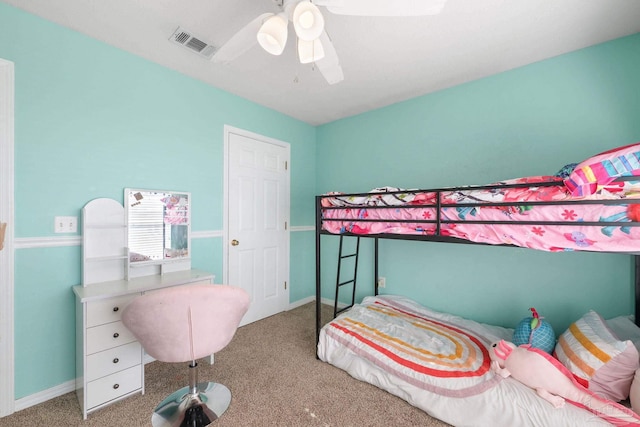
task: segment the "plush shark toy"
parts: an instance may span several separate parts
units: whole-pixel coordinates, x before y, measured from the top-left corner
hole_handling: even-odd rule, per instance
[[[545,352],[527,345],[516,347],[513,343],[502,340],[492,344],[490,351],[490,356],[492,360],[492,369],[503,378],[511,377],[536,391],[538,395],[549,402],[556,408],[562,408],[566,401],[577,406],[588,410],[616,426],[640,426],[640,416],[627,408],[615,402],[601,398],[582,386],[574,380],[573,376],[561,363]]]

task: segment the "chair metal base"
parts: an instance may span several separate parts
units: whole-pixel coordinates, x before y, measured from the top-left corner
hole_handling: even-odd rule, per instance
[[[223,414],[229,406],[231,401],[231,393],[226,386],[212,382],[198,383],[195,392],[188,386],[176,391],[163,400],[156,408],[151,419],[153,427],[203,427],[209,425]]]

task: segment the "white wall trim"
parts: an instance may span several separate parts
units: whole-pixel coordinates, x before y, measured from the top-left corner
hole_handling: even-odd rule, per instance
[[[0,58],[0,208],[0,221],[8,224],[6,230],[4,248],[0,253],[0,370],[2,377],[0,384],[0,417],[12,414],[15,410],[14,405],[15,396],[14,387],[14,275],[14,236],[15,232],[14,195],[14,66],[12,62]]]
[[[315,296],[311,296],[306,298],[290,303],[287,310],[291,310],[299,307],[309,303],[315,301]]]
[[[192,231],[191,236],[191,238],[199,239],[200,238],[212,238],[223,237],[223,231],[221,230],[213,230],[209,231]]]
[[[51,247],[77,246],[81,246],[82,242],[82,236],[76,235],[71,236],[56,236],[38,237],[16,238],[14,240],[14,249],[25,249]],[[207,230],[203,231],[196,231],[191,233],[191,239],[220,238],[224,236],[223,230]],[[292,226],[290,230],[292,232],[299,232],[314,231],[316,227],[312,226]]]
[[[76,385],[75,379],[74,379],[34,394],[22,398],[15,401],[15,411],[19,411],[44,402],[54,398],[59,397],[70,392],[74,392]]]
[[[74,379],[40,392],[22,398],[15,401],[15,411],[20,411],[63,395],[71,392],[75,392],[76,382]],[[315,301],[315,297],[311,296],[290,304],[287,310],[291,310]],[[144,359],[144,364],[145,364],[155,361],[150,355],[145,354]],[[333,301],[323,298],[321,303],[326,304],[333,305]]]
[[[291,229],[292,232],[298,232],[315,231],[315,226],[292,226]]]
[[[54,237],[42,237],[20,238],[15,238],[15,248],[19,249],[40,248],[49,247],[80,246],[82,243],[82,236],[56,236]]]

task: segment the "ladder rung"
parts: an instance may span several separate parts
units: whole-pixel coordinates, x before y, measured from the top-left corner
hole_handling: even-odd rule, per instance
[[[355,302],[356,284],[356,280],[358,267],[359,249],[360,237],[357,237],[355,249],[353,253],[343,255],[343,240],[344,236],[340,236],[337,271],[336,286],[336,291],[334,305],[334,316],[354,306]],[[352,304],[338,311],[338,299],[339,291],[341,287],[352,283],[351,302]],[[353,279],[348,281],[340,282],[342,261],[347,258],[351,258],[355,256],[355,262],[353,263],[354,271]]]
[[[338,310],[336,313],[336,315],[349,309],[353,307],[353,304],[352,304],[348,306]]]
[[[346,281],[344,282],[338,283],[338,286],[341,286],[352,283],[356,280],[348,280],[350,281]]]

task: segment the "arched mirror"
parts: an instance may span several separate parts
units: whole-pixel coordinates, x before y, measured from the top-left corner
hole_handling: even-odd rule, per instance
[[[127,227],[129,258],[131,265],[138,264],[157,264],[188,259],[190,255],[190,193],[170,191],[131,189],[127,188],[124,195]]]

